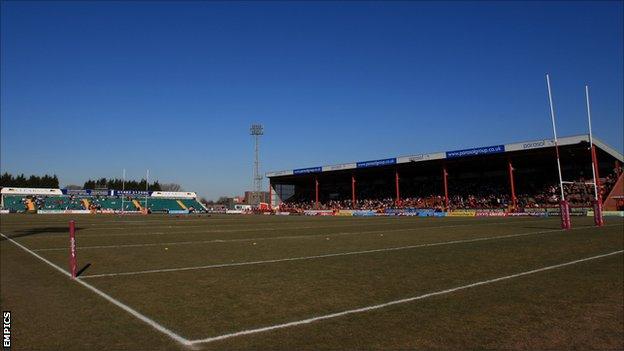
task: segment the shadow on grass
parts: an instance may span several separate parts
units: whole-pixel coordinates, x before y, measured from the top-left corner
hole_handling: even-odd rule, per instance
[[[85,266],[78,271],[77,270],[76,276],[78,277],[91,266],[91,263],[87,263]]]
[[[33,236],[41,234],[52,234],[65,235],[69,235],[69,230],[68,226],[58,226],[54,227],[40,227],[30,228],[16,231],[10,235],[4,234],[8,237],[12,239],[23,237]],[[81,228],[77,227],[75,231],[79,231]],[[1,238],[2,241],[7,239]]]
[[[554,230],[561,229],[561,227],[559,226],[554,226],[549,227],[545,226],[524,226],[521,228],[527,229],[531,229],[548,230]]]

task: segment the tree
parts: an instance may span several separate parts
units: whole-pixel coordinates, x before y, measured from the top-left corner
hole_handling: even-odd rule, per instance
[[[126,180],[115,178],[113,179],[101,178],[95,181],[90,179],[84,183],[84,189],[91,189],[102,188],[118,190],[146,191],[146,179],[141,179],[140,181],[132,180]],[[148,185],[148,191],[161,191],[161,186],[159,182],[156,181]]]
[[[92,180],[90,179],[84,183],[83,188],[84,189],[94,189],[95,187],[95,182]]]
[[[0,176],[0,187],[11,186],[13,186],[14,182],[14,179],[12,175],[7,172],[6,172]]]
[[[31,175],[28,179],[27,181],[28,187],[38,188],[42,187],[41,185],[41,181],[40,177],[33,175]]]
[[[7,172],[6,172],[0,176],[0,187],[18,187],[41,188],[59,188],[59,183],[58,179],[56,175],[51,176],[46,174],[42,176],[34,175],[30,175],[27,179],[24,174],[20,174],[19,176],[15,177]]]
[[[161,187],[162,191],[167,191],[178,192],[183,191],[183,189],[181,185],[174,183],[165,183],[167,184],[162,184]]]
[[[21,174],[15,178],[15,184],[12,186],[19,187],[28,187],[28,184],[26,179],[23,173]]]
[[[40,187],[49,188],[53,188],[52,183],[53,183],[52,178],[52,177],[46,174],[42,177],[41,178]]]
[[[149,190],[152,191],[161,191],[162,189],[160,183],[157,181],[155,181],[151,186],[150,184]]]
[[[53,188],[59,188],[59,184],[60,184],[59,180],[56,174],[55,173],[52,177],[50,187]]]

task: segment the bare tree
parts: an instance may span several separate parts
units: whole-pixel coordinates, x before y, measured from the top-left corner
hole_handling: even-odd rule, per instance
[[[75,185],[71,184],[72,185],[67,185],[65,188],[69,190],[82,190],[83,188],[83,187],[79,185]]]
[[[174,183],[164,183],[166,184],[161,184],[161,190],[164,191],[169,191],[178,192],[183,191],[183,189],[181,185]]]

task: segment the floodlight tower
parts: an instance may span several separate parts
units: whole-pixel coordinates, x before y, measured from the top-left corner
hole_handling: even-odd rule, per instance
[[[262,189],[262,181],[263,177],[260,173],[259,148],[260,137],[264,134],[263,130],[263,126],[260,124],[252,124],[250,128],[250,135],[254,136],[255,146],[255,154],[254,169],[253,182],[254,186],[253,193],[253,198],[256,204],[260,203],[259,199],[259,195]]]

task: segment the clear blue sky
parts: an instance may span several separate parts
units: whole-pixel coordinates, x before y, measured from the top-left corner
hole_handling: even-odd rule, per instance
[[[1,2],[1,169],[15,173],[57,173],[63,184],[80,184],[89,177],[119,177],[126,167],[129,177],[140,178],[147,167],[161,182],[176,182],[209,198],[240,193],[251,186],[253,145],[247,129],[252,122],[264,123],[266,132],[261,144],[263,171],[297,168],[551,137],[544,73],[551,72],[560,135],[586,133],[584,83],[591,84],[595,135],[619,150],[623,149],[623,2],[469,3],[383,2],[127,2],[121,1]]]

